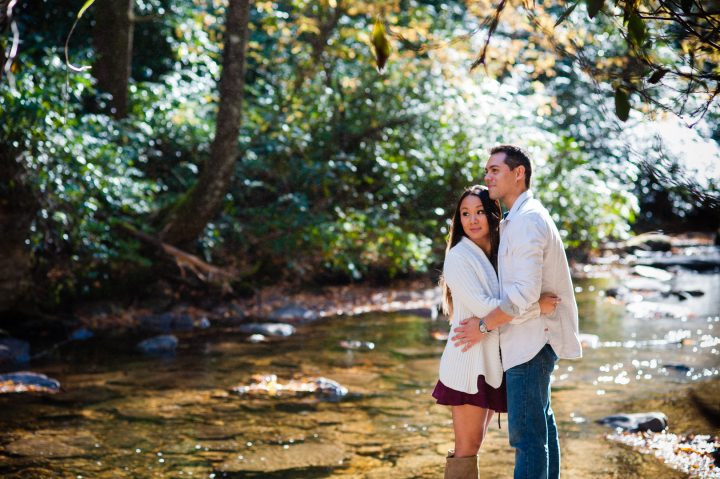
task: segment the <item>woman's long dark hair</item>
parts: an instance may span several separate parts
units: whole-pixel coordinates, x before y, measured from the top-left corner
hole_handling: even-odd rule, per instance
[[[499,202],[490,198],[487,187],[480,185],[474,185],[465,189],[458,201],[452,219],[448,236],[446,251],[446,255],[465,235],[462,225],[460,215],[460,208],[462,203],[465,198],[471,195],[477,196],[481,200],[488,222],[490,230],[491,253],[489,259],[495,270],[497,271],[497,259],[499,244],[499,225],[502,218],[502,212]],[[451,292],[444,279],[444,275],[441,275],[439,282],[442,292],[443,312],[451,318],[453,309]]]

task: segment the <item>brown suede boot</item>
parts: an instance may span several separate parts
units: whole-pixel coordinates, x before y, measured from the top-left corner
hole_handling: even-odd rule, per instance
[[[458,458],[454,457],[454,451],[449,451],[447,456],[444,477],[444,479],[478,479],[478,471],[477,456],[462,457]]]

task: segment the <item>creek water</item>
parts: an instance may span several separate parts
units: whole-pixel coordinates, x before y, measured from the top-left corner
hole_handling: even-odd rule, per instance
[[[182,336],[174,357],[145,357],[134,351],[135,339],[97,339],[67,345],[31,368],[61,381],[64,391],[54,395],[6,395],[0,398],[0,476],[7,478],[52,478],[310,477],[441,477],[444,451],[453,444],[449,411],[430,398],[444,342],[433,339],[432,332],[448,330],[445,322],[411,314],[371,314],[325,319],[299,326],[295,335],[252,345],[236,327],[220,325]],[[559,361],[554,375],[555,407],[567,461],[573,463],[573,444],[604,443],[605,428],[593,422],[627,399],[635,399],[717,377],[720,364],[720,274],[679,271],[673,284],[685,290],[703,290],[704,296],[661,301],[683,308],[670,317],[660,314],[641,318],[605,297],[604,291],[617,283],[618,279],[590,278],[575,280],[583,333],[598,335],[596,347],[586,347],[582,361]],[[281,384],[293,378],[330,378],[349,389],[343,398],[326,398],[316,395],[240,395],[232,388],[257,382],[253,375],[276,375]],[[502,429],[492,428],[484,462],[494,474],[485,477],[509,477],[513,459],[507,445],[506,421],[502,418]],[[339,345],[343,339],[374,342],[372,350],[347,350]],[[608,443],[599,448],[618,447]]]

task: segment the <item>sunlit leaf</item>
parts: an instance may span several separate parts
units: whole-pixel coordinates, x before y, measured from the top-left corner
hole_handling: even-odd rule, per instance
[[[615,92],[615,104],[616,114],[619,119],[624,122],[629,118],[630,107],[629,96],[626,90],[619,88]]]
[[[623,19],[624,23],[628,23],[631,17],[636,13],[638,8],[640,4],[640,0],[625,0]]]
[[[631,42],[639,46],[643,44],[645,38],[646,32],[644,21],[636,13],[630,16],[628,23],[628,37]]]
[[[94,2],[96,0],[87,0],[80,10],[79,11],[77,15],[78,20],[85,12]]]
[[[372,43],[376,59],[376,63],[378,72],[382,73],[390,54],[390,44],[386,34],[385,28],[380,18],[378,17],[375,22],[372,33]]]
[[[604,4],[604,0],[586,0],[587,4],[588,14],[591,19],[595,17],[601,10]]]

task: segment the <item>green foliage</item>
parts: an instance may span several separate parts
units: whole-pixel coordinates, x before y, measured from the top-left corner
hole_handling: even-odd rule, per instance
[[[274,281],[281,277],[359,280],[366,277],[389,277],[427,271],[441,264],[448,218],[463,187],[481,182],[488,148],[499,143],[520,143],[529,148],[537,161],[533,188],[555,216],[568,247],[585,251],[604,239],[626,235],[638,207],[631,191],[638,174],[630,167],[621,175],[610,173],[626,156],[625,141],[605,115],[603,98],[572,64],[557,64],[557,74],[538,79],[521,68],[505,72],[500,83],[481,72],[469,77],[462,51],[450,45],[436,54],[405,49],[433,37],[448,38],[459,24],[476,21],[459,2],[412,2],[387,25],[394,55],[382,77],[377,75],[371,44],[375,4],[358,2],[339,13],[327,2],[253,2],[240,146],[242,151],[223,213],[207,227],[197,246],[205,260],[238,266],[245,282]],[[140,34],[133,61],[129,118],[120,122],[102,114],[107,98],[95,92],[92,71],[69,75],[67,102],[64,98],[65,74],[58,48],[39,48],[44,39],[38,31],[17,74],[18,92],[0,88],[1,140],[22,152],[42,206],[34,226],[31,243],[44,269],[57,271],[56,285],[74,294],[90,293],[130,270],[149,266],[141,245],[114,225],[124,222],[154,234],[167,211],[177,205],[193,185],[209,154],[215,126],[225,7],[222,2],[154,1],[138,5],[146,15],[163,9],[162,19]],[[88,45],[75,45],[71,55],[89,65],[93,54]],[[564,17],[573,18],[571,6]]]
[[[599,247],[599,242],[607,238],[624,238],[628,235],[638,209],[638,200],[627,186],[632,184],[638,179],[629,168],[620,176],[608,165],[598,165],[593,163],[575,141],[569,138],[561,138],[555,144],[544,168],[540,168],[535,181],[536,187],[535,191],[539,198],[548,209],[557,225],[566,246],[573,250],[581,252]]]
[[[16,150],[20,151],[42,206],[32,228],[32,242],[40,268],[55,275],[55,290],[78,294],[101,286],[112,274],[113,269],[132,263],[144,264],[135,241],[120,238],[107,224],[108,217],[122,217],[146,214],[151,210],[157,188],[137,166],[144,161],[144,146],[152,139],[140,132],[130,130],[105,116],[81,112],[82,98],[92,92],[92,80],[87,73],[73,75],[66,93],[66,73],[58,51],[47,50],[40,65],[25,63],[16,76],[18,91],[1,90],[0,106],[4,120],[0,123],[0,136]]]

